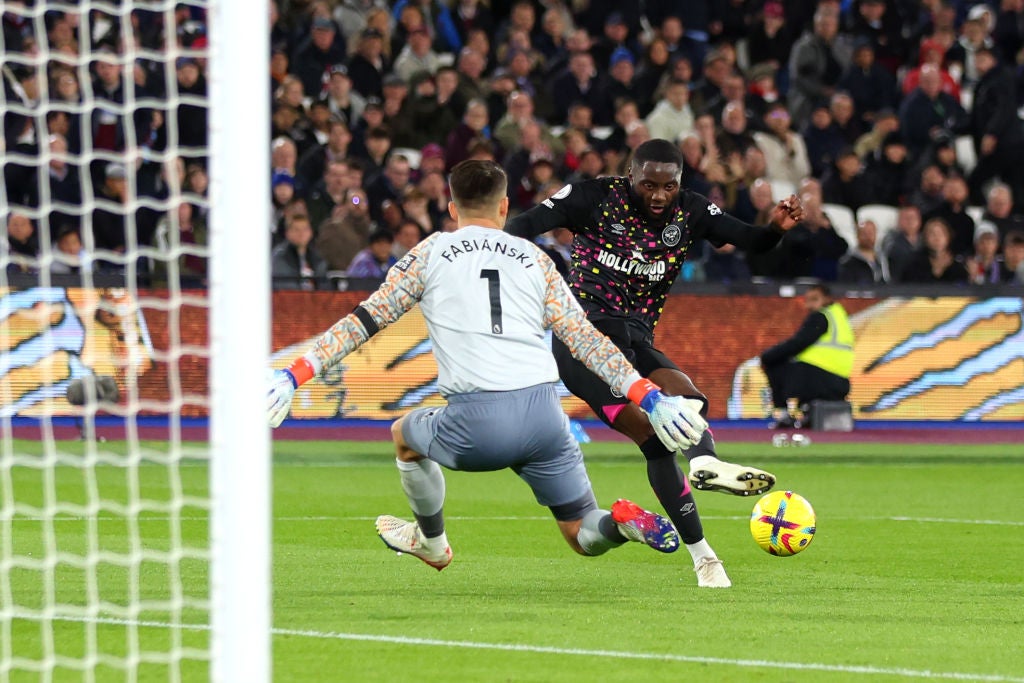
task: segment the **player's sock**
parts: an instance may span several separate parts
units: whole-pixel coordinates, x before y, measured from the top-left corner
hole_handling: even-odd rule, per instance
[[[443,502],[445,497],[445,483],[441,467],[426,457],[417,461],[409,462],[396,460],[403,488],[406,494],[413,512],[423,534],[429,540],[444,536]],[[442,545],[438,541],[427,544],[433,549],[435,545],[446,546],[447,541]]]
[[[619,532],[610,512],[601,509],[588,512],[583,518],[580,529],[576,539],[587,555],[594,556],[603,554],[612,548],[620,546],[627,542],[626,538]]]
[[[685,543],[687,549],[690,553],[695,565],[702,558],[714,558],[718,557],[704,538],[694,543]]]
[[[689,483],[679,467],[673,453],[666,448],[657,437],[651,437],[639,447],[647,460],[647,468],[650,485],[685,544],[695,543],[704,538],[703,530]]]
[[[709,428],[704,432],[700,441],[697,445],[687,448],[682,451],[689,462],[695,458],[701,456],[709,456],[717,459],[717,456],[713,437]]]

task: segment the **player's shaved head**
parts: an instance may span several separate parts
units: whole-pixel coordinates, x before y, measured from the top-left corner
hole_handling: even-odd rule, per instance
[[[684,160],[681,152],[676,145],[667,140],[657,138],[646,141],[638,146],[633,155],[632,164],[638,168],[649,162],[671,164],[677,165],[682,168]]]
[[[481,160],[466,160],[456,165],[451,174],[449,182],[452,199],[462,213],[482,211],[491,213],[507,192],[507,175],[502,167],[493,161]]]

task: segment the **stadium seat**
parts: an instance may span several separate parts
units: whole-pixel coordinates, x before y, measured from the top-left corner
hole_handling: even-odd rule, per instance
[[[962,135],[955,138],[955,148],[957,159],[966,174],[970,174],[977,164],[977,159],[973,141],[970,135]]]
[[[834,231],[846,240],[850,248],[854,248],[856,244],[856,219],[853,210],[846,206],[839,204],[826,203],[822,205],[822,209],[831,221]]]
[[[869,220],[874,222],[877,228],[876,245],[880,248],[886,235],[896,227],[898,216],[898,209],[892,206],[880,204],[869,204],[861,207],[856,214],[858,223]]]
[[[985,211],[985,207],[979,206],[968,206],[965,210],[974,222],[975,226],[980,222]]]

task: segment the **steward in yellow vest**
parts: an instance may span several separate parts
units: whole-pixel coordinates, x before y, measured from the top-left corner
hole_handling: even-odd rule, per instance
[[[761,355],[761,365],[772,391],[774,428],[797,427],[787,409],[787,399],[796,399],[800,406],[814,400],[844,400],[850,391],[849,379],[853,366],[854,334],[844,307],[832,299],[831,292],[826,285],[818,284],[810,286],[803,299],[809,314],[793,336],[764,351]]]

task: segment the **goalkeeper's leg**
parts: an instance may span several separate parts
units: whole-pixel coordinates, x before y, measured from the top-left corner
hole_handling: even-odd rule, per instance
[[[396,421],[392,426],[392,435],[396,450],[396,459],[402,484],[416,521],[410,522],[388,515],[378,516],[376,524],[378,533],[387,546],[397,551],[412,554],[440,571],[450,563],[452,554],[445,532],[443,513],[445,486],[443,474],[439,465],[425,457],[407,443],[403,430],[403,424],[410,419],[429,420],[433,415],[417,416],[416,411]]]

